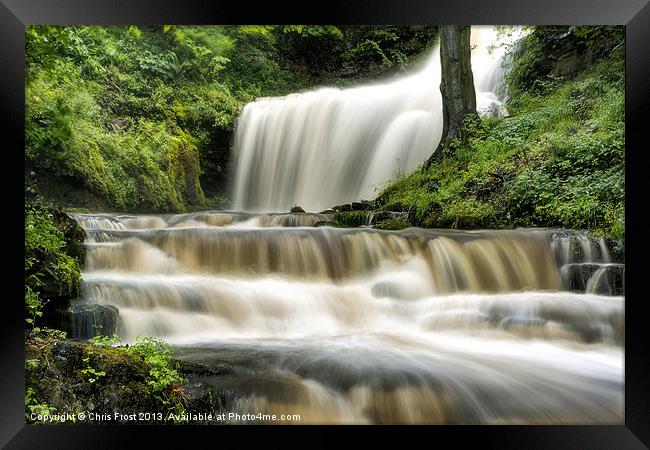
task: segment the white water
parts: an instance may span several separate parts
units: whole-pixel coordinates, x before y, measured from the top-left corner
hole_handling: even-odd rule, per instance
[[[414,73],[390,82],[347,89],[325,88],[284,97],[259,99],[246,105],[238,121],[235,139],[235,152],[238,157],[235,176],[234,207],[241,211],[268,212],[285,212],[297,204],[309,211],[320,211],[337,204],[376,197],[376,190],[400,172],[407,172],[421,164],[430,156],[440,139],[442,128],[442,104],[440,90],[440,58],[437,46],[424,66]],[[496,31],[491,27],[472,27],[471,43],[477,47],[472,51],[472,65],[477,96],[477,109],[484,113],[500,104],[501,98],[496,94],[503,75],[501,63],[506,48],[502,46],[490,51],[489,47],[497,42]]]
[[[624,297],[562,291],[560,267],[570,264],[614,266],[599,242],[576,233],[535,230],[467,232],[413,229],[396,232],[291,226],[314,220],[310,215],[260,216],[211,212],[172,216],[75,216],[90,233],[81,302],[118,307],[120,334],[126,343],[140,335],[159,336],[177,347],[177,357],[210,367],[228,363],[233,373],[204,381],[231,395],[227,408],[240,413],[300,414],[304,423],[623,423],[623,367]]]
[[[176,357],[209,367],[229,367],[224,373],[201,380],[225,395],[225,409],[242,414],[301,414],[300,423],[586,424],[623,423],[623,367],[624,297],[597,293],[619,293],[624,265],[612,263],[604,241],[566,230],[466,231],[409,229],[395,232],[313,226],[332,217],[318,214],[264,214],[206,212],[170,216],[74,216],[88,232],[82,302],[119,308],[119,333],[126,342],[140,335],[159,336],[176,346]],[[244,211],[285,211],[295,203],[313,211],[368,196],[397,170],[412,169],[429,155],[439,138],[441,123],[437,50],[427,65],[415,74],[390,83],[345,90],[326,89],[252,103],[246,106],[237,129],[237,147],[240,153],[235,204]],[[472,55],[479,110],[499,101],[500,55],[485,51],[494,38],[493,29],[473,28],[472,40],[479,45]]]

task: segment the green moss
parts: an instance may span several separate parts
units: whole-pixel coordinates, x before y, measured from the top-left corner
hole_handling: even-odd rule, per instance
[[[26,202],[25,215],[25,308],[26,320],[30,328],[37,328],[46,324],[59,323],[60,315],[70,304],[70,299],[78,294],[81,280],[80,268],[85,256],[85,249],[83,245],[85,233],[77,223],[60,210],[38,199],[33,199]]]
[[[375,228],[383,230],[399,230],[411,227],[409,223],[401,220],[393,219],[387,219],[376,224],[374,227]]]
[[[57,209],[38,203],[31,203],[26,206],[25,215],[25,286],[45,301],[53,300],[60,297],[70,298],[77,294],[80,283],[80,267],[84,252],[82,244],[85,234],[74,222]]]
[[[179,212],[206,206],[205,192],[212,197],[222,197],[227,187],[231,158],[231,145],[235,122],[244,104],[260,96],[284,95],[318,85],[357,82],[361,78],[405,68],[410,61],[417,59],[436,33],[436,27],[376,27],[298,26],[164,26],[160,27],[32,26],[26,28],[26,159],[29,175],[42,195],[62,206],[103,210]],[[366,46],[382,57],[379,64],[374,63],[375,54],[362,51]]]
[[[341,225],[349,227],[357,227],[366,224],[367,220],[368,212],[362,211],[337,211],[334,216],[334,221]]]
[[[28,335],[26,341],[26,418],[29,423],[39,422],[30,414],[49,412],[76,414],[92,412],[111,415],[115,412],[130,414],[134,412],[152,412],[161,413],[163,419],[151,421],[161,423],[167,422],[169,412],[177,414],[185,411],[182,383],[183,379],[170,355],[171,351],[167,345],[154,339],[143,339],[130,346],[114,346],[115,340],[100,338],[84,343],[65,340],[65,336],[53,330],[43,330],[39,333]]]

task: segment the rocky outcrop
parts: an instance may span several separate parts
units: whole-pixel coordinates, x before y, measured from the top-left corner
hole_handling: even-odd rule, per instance
[[[214,387],[214,379],[229,373],[229,367],[207,367],[183,361],[172,360],[172,365],[185,378],[181,384],[174,383],[165,389],[158,390],[151,384],[150,367],[145,360],[129,350],[128,346],[122,347],[100,346],[89,343],[31,335],[26,336],[26,383],[32,408],[27,403],[27,413],[38,411],[40,406],[58,414],[85,415],[84,423],[101,424],[170,423],[169,414],[210,413],[214,416],[223,412],[223,405],[227,403],[227,391],[219,392]],[[149,414],[141,418],[132,416],[141,412]],[[199,419],[188,421],[193,424],[205,422]]]
[[[68,336],[73,339],[89,339],[97,335],[101,335],[111,337],[117,333],[118,327],[119,311],[115,306],[109,305],[87,304],[76,304],[71,306],[64,316],[62,325],[62,329],[67,332]]]
[[[564,288],[574,292],[585,292],[602,295],[624,295],[624,265],[611,263],[573,263],[564,265],[561,269]]]
[[[91,423],[142,423],[130,420],[126,417],[135,412],[143,411],[154,412],[167,410],[163,400],[163,395],[157,395],[147,383],[150,369],[143,360],[117,348],[95,346],[91,344],[64,340],[40,340],[29,335],[26,340],[26,358],[27,362],[26,383],[32,397],[40,404],[45,404],[59,413],[77,414],[81,413],[105,416]],[[116,418],[116,412],[121,418]]]

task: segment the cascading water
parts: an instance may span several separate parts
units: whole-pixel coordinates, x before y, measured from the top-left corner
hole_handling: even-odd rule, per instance
[[[382,213],[367,213],[366,228],[342,229],[324,226],[333,216],[314,213],[278,214],[296,203],[314,212],[336,204],[372,196],[373,189],[399,170],[410,170],[429,156],[441,134],[438,50],[420,72],[391,83],[345,90],[327,89],[253,102],[245,107],[237,127],[236,146],[239,153],[235,195],[236,212],[206,212],[176,215],[72,215],[87,230],[87,252],[81,297],[74,303],[74,330],[86,334],[95,327],[117,332],[128,342],[139,335],[158,336],[175,346],[177,357],[217,371],[201,380],[223,394],[223,409],[241,414],[299,414],[301,423],[429,423],[478,424],[623,423],[624,265],[612,261],[606,242],[568,230],[457,231],[416,229],[383,231],[370,228]],[[478,46],[472,55],[478,106],[484,113],[498,112],[503,98],[501,61],[504,49],[489,53],[495,30],[473,27],[472,39]]]
[[[176,347],[177,357],[209,367],[229,367],[227,374],[203,380],[228,396],[224,408],[243,414],[300,414],[302,423],[621,423],[623,415],[623,355],[624,317],[622,292],[594,289],[592,293],[569,286],[562,270],[577,264],[605,267],[614,265],[603,243],[578,233],[558,230],[462,231],[407,229],[398,232],[309,226],[322,216],[306,214],[263,215],[217,212],[208,212],[170,216],[74,216],[88,232],[83,294],[74,306],[85,311],[80,320],[88,320],[88,307],[118,309],[118,334],[127,342],[139,335],[159,336]],[[87,322],[76,325],[81,330],[92,328]]]
[[[328,88],[277,98],[263,98],[246,105],[238,121],[235,139],[235,151],[238,155],[234,193],[234,207],[241,211],[268,212],[288,211],[291,206],[299,205],[310,211],[320,211],[333,205],[375,197],[377,189],[400,172],[410,171],[426,160],[439,142],[442,131],[442,103],[440,91],[440,63],[439,50],[435,48],[425,66],[415,73],[388,83],[345,89]],[[477,109],[484,114],[498,113],[503,97],[503,78],[502,61],[505,50],[504,46],[490,47],[496,43],[496,31],[490,27],[472,27],[471,41],[476,47],[472,53],[472,65],[477,96]]]

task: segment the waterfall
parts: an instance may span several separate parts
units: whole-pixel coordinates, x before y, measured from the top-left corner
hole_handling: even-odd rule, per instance
[[[238,154],[234,210],[158,215],[71,214],[88,233],[81,296],[72,303],[72,336],[83,338],[94,332],[117,332],[126,343],[140,336],[158,336],[174,346],[175,357],[205,368],[199,382],[214,388],[226,411],[239,414],[300,415],[300,423],[553,424],[622,424],[623,418],[624,266],[609,242],[577,231],[552,229],[484,230],[469,231],[408,228],[394,232],[372,228],[390,212],[368,212],[362,228],[327,227],[335,217],[324,208],[369,197],[397,172],[412,170],[429,156],[441,136],[441,113],[439,56],[436,48],[422,69],[395,81],[341,90],[329,88],[252,102],[245,107],[238,122],[235,143]],[[497,35],[492,27],[472,27],[472,64],[479,112],[490,115],[504,112],[504,47],[489,51]],[[312,213],[285,213],[296,203]]]
[[[327,215],[303,213],[271,214],[208,211],[175,215],[72,215],[87,230],[86,255],[81,296],[73,303],[73,336],[83,337],[99,324],[104,331],[115,328],[125,343],[141,335],[161,337],[174,346],[177,358],[228,371],[224,376],[207,378],[202,381],[229,395],[224,406],[237,413],[300,414],[304,423],[621,423],[623,415],[623,368],[624,304],[622,293],[622,264],[613,263],[605,242],[569,230],[525,229],[502,231],[473,231],[410,229],[389,232],[370,228],[345,229],[313,226]]]
[[[237,210],[258,212],[287,211],[296,204],[310,211],[321,211],[333,205],[375,197],[378,189],[398,174],[413,170],[432,153],[440,139],[442,131],[442,103],[440,91],[440,56],[437,46],[424,66],[417,71],[394,81],[345,89],[326,88],[274,98],[262,98],[246,105],[238,120],[235,137],[235,152],[237,156],[234,193],[234,205]],[[477,97],[477,109],[483,114],[497,114],[503,98],[503,78],[502,61],[505,50],[504,46],[489,48],[497,42],[495,29],[491,27],[472,27],[471,35],[473,72]]]

